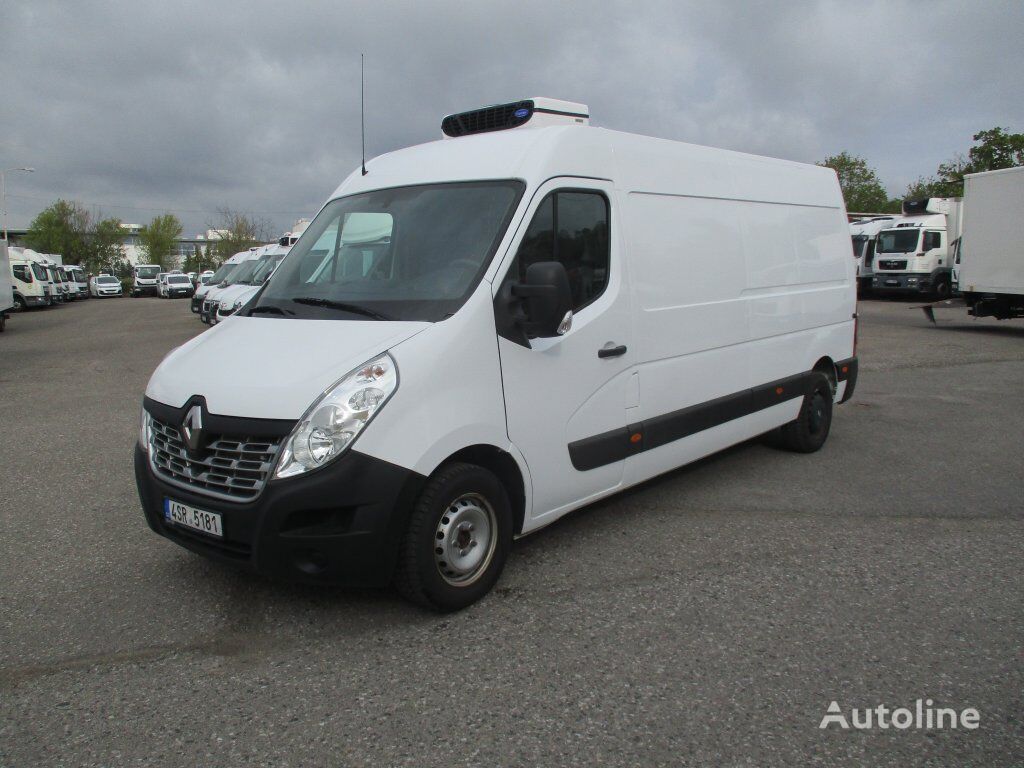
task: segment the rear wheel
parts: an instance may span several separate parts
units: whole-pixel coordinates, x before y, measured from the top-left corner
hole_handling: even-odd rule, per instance
[[[401,548],[395,583],[399,592],[409,600],[434,610],[445,612],[463,609],[484,596],[495,584],[504,566],[512,539],[512,517],[507,492],[495,475],[479,466],[463,463],[454,463],[442,467],[427,482],[415,504]]]
[[[783,447],[796,452],[809,453],[819,450],[824,444],[829,434],[832,416],[833,392],[829,379],[825,374],[817,372],[812,375],[811,392],[804,397],[797,419],[779,429],[779,444]]]

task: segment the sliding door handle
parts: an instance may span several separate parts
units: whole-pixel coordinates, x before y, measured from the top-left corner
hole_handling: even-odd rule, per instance
[[[598,350],[598,358],[606,358],[617,357],[625,354],[627,350],[626,345],[617,345],[619,346],[604,347]]]

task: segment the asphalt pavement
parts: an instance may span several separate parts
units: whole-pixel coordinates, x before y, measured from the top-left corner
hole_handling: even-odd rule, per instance
[[[752,441],[578,512],[515,545],[497,590],[467,611],[442,617],[411,607],[391,592],[290,587],[210,563],[153,534],[144,524],[131,466],[142,394],[151,371],[171,348],[204,330],[183,300],[100,299],[12,316],[0,346],[0,766],[174,766],[823,765],[1024,765],[1024,322],[973,321],[962,310],[941,312],[935,327],[906,302],[861,301],[860,379],[854,400],[837,408],[829,442],[817,455],[795,455]],[[977,730],[818,728],[832,700],[844,710],[912,706],[920,697],[947,708],[979,710]]]

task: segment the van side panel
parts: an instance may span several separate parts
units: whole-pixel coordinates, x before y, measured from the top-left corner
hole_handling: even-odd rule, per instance
[[[802,399],[789,383],[784,402],[757,400],[765,407],[746,408],[746,392],[807,372],[823,357],[839,360],[852,356],[855,270],[849,233],[836,182],[818,173],[755,163],[751,175],[742,175],[734,166],[734,199],[631,190],[621,195],[631,280],[634,287],[637,358],[641,402],[636,421],[647,424],[688,409],[695,411],[686,423],[700,425],[700,430],[663,444],[664,436],[644,436],[658,446],[636,453],[627,462],[626,484],[638,482],[774,428],[795,418]],[[775,175],[774,199],[756,200],[755,195],[768,195],[768,177]],[[803,183],[810,178],[818,185],[810,199]],[[720,173],[711,186],[718,192],[724,184]],[[679,186],[692,189],[692,180]]]

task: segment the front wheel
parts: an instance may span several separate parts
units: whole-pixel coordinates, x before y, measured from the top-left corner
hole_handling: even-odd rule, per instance
[[[820,449],[827,439],[830,429],[834,396],[831,383],[825,374],[816,372],[812,376],[811,392],[805,396],[797,417],[794,421],[781,427],[779,431],[779,442],[782,447],[801,453],[811,453]]]
[[[512,518],[510,504],[504,487],[494,474],[479,466],[463,463],[453,463],[442,467],[430,477],[415,504],[401,548],[395,582],[397,590],[408,600],[437,611],[446,612],[465,608],[484,596],[495,584],[504,566],[512,540]]]
[[[27,304],[24,298],[19,295],[14,295],[14,301],[16,309],[20,311],[23,311],[27,309]]]
[[[950,284],[948,276],[939,276],[936,280],[933,291],[934,298],[937,300],[944,300],[949,298],[951,292],[950,288]]]

